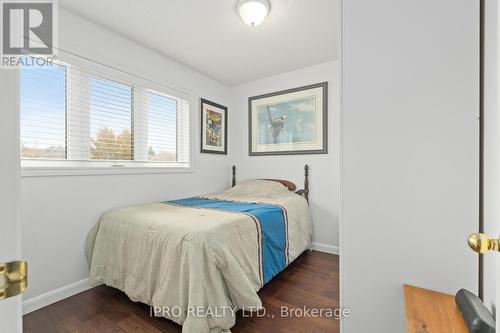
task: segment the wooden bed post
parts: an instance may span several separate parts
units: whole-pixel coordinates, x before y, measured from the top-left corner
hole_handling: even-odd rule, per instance
[[[232,167],[232,186],[233,188],[236,184],[236,167],[234,164]]]
[[[304,184],[304,196],[308,203],[309,201],[309,182],[308,178],[309,174],[309,166],[306,164],[304,167],[304,173],[305,177]]]
[[[295,193],[304,197],[309,204],[309,182],[308,178],[309,174],[309,166],[306,164],[304,167],[304,177],[305,175],[304,182],[304,188],[295,192]]]

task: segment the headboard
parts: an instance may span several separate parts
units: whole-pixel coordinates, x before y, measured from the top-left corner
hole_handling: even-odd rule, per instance
[[[275,179],[263,179],[265,180],[278,182],[288,188],[288,190],[292,191],[302,196],[308,201],[309,197],[309,182],[308,178],[309,174],[309,166],[305,164],[304,169],[304,188],[297,191],[295,191],[296,189],[296,185],[292,182],[287,180]],[[236,184],[236,167],[234,164],[232,167],[232,186],[234,187]]]

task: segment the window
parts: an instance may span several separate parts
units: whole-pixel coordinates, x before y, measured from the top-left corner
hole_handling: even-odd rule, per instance
[[[90,160],[133,160],[132,123],[133,88],[123,84],[91,76],[89,82],[89,90],[90,130]]]
[[[148,91],[148,105],[149,115],[148,123],[153,125],[148,126],[148,161],[175,161],[177,158],[177,146],[175,138],[177,137],[177,103],[175,100],[151,91]]]
[[[21,154],[22,158],[36,159],[66,159],[66,129],[65,125],[66,103],[66,67],[55,65],[49,68],[45,68],[37,70],[21,70],[20,80],[21,134]]]
[[[23,171],[47,168],[57,174],[57,169],[92,169],[92,173],[99,173],[107,168],[116,170],[119,166],[126,170],[163,169],[172,168],[190,169],[189,130],[190,104],[188,95],[170,91],[166,88],[135,77],[125,80],[123,73],[97,73],[85,70],[77,66],[60,63],[40,68],[20,68],[21,145],[21,163]],[[115,173],[115,171],[107,171],[103,173]]]

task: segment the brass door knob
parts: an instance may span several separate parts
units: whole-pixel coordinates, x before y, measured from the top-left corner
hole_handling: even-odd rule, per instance
[[[491,239],[486,235],[482,233],[472,233],[468,239],[468,243],[471,249],[476,252],[483,254],[489,251],[500,251],[500,239]]]
[[[4,263],[0,263],[0,300],[18,295],[24,292],[27,288],[27,263],[24,261],[13,261],[15,262]]]

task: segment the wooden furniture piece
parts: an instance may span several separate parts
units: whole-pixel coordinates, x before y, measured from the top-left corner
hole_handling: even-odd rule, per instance
[[[287,187],[289,191],[295,191],[297,194],[303,196],[309,203],[309,178],[308,180],[309,174],[309,166],[305,164],[304,169],[304,188],[297,191],[294,190],[296,190],[296,185],[292,182],[287,180],[277,179],[262,179],[264,180],[273,181],[281,183],[283,186]],[[236,167],[234,164],[232,167],[232,186],[234,187],[236,184]]]
[[[408,285],[404,285],[404,291],[406,314],[407,333],[468,333],[468,330],[455,303],[454,296],[425,289],[415,287]]]

